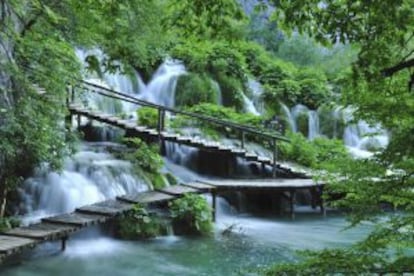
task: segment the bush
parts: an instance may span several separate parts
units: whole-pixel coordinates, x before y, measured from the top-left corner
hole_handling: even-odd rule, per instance
[[[243,87],[243,83],[239,80],[235,78],[223,75],[217,77],[217,81],[220,87],[221,92],[222,96],[222,104],[226,107],[232,107],[239,111],[242,111],[244,107],[244,103],[243,98],[241,93],[244,89]]]
[[[11,217],[0,217],[0,232],[6,231],[12,228],[19,227],[21,223],[17,218]]]
[[[166,186],[167,182],[166,178],[159,172],[164,164],[163,160],[159,153],[159,149],[158,145],[153,144],[149,145],[144,142],[139,138],[135,137],[136,138],[125,138],[123,141],[130,147],[136,149],[132,151],[126,151],[115,153],[119,158],[127,160],[131,162],[134,167],[134,171],[141,176],[146,179],[148,184],[152,185],[153,188],[162,188]]]
[[[212,80],[206,76],[192,73],[190,73],[179,77],[176,88],[175,101],[177,107],[184,106],[192,106],[201,103],[218,103],[219,92],[214,85]]]
[[[319,71],[314,68],[304,68],[299,71],[296,77],[298,81],[300,88],[300,96],[298,102],[305,105],[311,109],[317,109],[321,105],[331,99],[332,95],[331,91],[328,88],[328,82],[326,76],[323,72]]]
[[[117,233],[120,238],[125,239],[134,240],[139,239],[143,239],[155,237],[161,234],[162,226],[160,220],[154,215],[150,214],[144,205],[139,204],[135,204],[132,210],[121,216],[117,218],[116,222],[117,228]]]
[[[173,218],[173,222],[175,233],[179,234],[183,234],[206,235],[211,234],[213,229],[212,214],[212,210],[208,203],[202,196],[194,194],[185,194],[182,198],[176,199],[169,203],[171,214]]]
[[[154,108],[146,107],[142,107],[137,110],[137,117],[138,117],[137,121],[138,125],[146,126],[150,128],[157,128],[158,124],[158,110]]]
[[[268,108],[275,113],[278,113],[279,109],[279,102],[283,102],[289,106],[292,106],[297,103],[300,96],[301,87],[297,81],[290,79],[284,79],[279,82],[276,86],[268,85],[264,85],[264,92],[263,96],[267,107]]]
[[[214,104],[200,104],[187,109],[186,110],[193,113],[202,114],[211,117],[249,126],[258,129],[263,128],[264,117],[254,115],[249,113],[243,114],[236,112],[235,109],[216,105]],[[181,128],[187,126],[198,127],[202,130],[204,134],[215,137],[216,138],[220,136],[220,134],[229,137],[235,137],[239,138],[240,134],[239,132],[232,129],[224,126],[206,122],[201,120],[192,120],[187,117],[181,117],[183,116],[177,118],[173,125],[176,128]],[[246,138],[253,140],[259,138],[252,135],[247,135]]]
[[[338,140],[319,137],[311,141],[307,140],[301,133],[290,133],[286,136],[290,139],[290,143],[279,143],[280,157],[283,159],[293,161],[305,166],[317,169],[321,169],[330,163],[335,160],[343,160],[351,158],[347,150],[342,141]]]

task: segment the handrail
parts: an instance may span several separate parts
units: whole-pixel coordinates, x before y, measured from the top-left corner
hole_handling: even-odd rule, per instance
[[[154,108],[160,111],[167,111],[175,114],[179,114],[198,119],[219,125],[233,128],[242,132],[246,132],[264,137],[268,139],[290,142],[290,140],[285,137],[278,135],[273,134],[266,132],[262,132],[250,127],[232,122],[203,115],[181,110],[176,109],[160,105],[145,101],[124,93],[83,80],[82,82],[84,86],[77,86],[81,88],[85,88],[85,84],[96,89],[89,89],[88,91],[102,95],[108,97],[121,100],[138,105]],[[111,96],[108,92],[112,94]]]

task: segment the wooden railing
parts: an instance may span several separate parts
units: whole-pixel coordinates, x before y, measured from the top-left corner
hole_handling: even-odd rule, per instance
[[[149,107],[158,110],[158,119],[157,128],[158,134],[165,130],[165,116],[166,112],[170,112],[172,114],[177,114],[220,126],[229,128],[239,133],[241,144],[241,148],[244,149],[246,140],[246,134],[255,135],[270,142],[273,149],[273,173],[276,174],[277,146],[277,141],[289,142],[289,139],[279,134],[263,130],[259,130],[255,128],[225,120],[219,119],[209,116],[186,111],[160,105],[145,101],[124,93],[102,86],[86,81],[82,81],[70,88],[68,98],[68,103],[75,101],[75,94],[77,93],[77,89],[83,89],[81,91],[95,93],[110,98],[119,100],[141,106]]]

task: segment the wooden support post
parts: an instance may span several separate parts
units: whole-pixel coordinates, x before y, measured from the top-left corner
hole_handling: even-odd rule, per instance
[[[65,236],[63,238],[62,236],[61,245],[61,251],[65,251],[66,249],[66,242],[68,238],[69,237]]]
[[[65,128],[69,131],[71,130],[72,126],[72,115],[71,113],[66,116],[65,117]]]
[[[295,211],[294,207],[295,201],[295,191],[296,190],[292,189],[290,191],[290,199],[289,197],[290,205],[290,214],[292,219],[295,219]]]
[[[212,194],[212,218],[213,222],[216,222],[216,192],[214,189],[211,194]]]
[[[241,134],[241,148],[244,149],[245,147],[245,133],[242,129]]]
[[[75,102],[75,89],[73,85],[70,90],[70,98],[71,96],[70,100],[72,104],[73,103]]]
[[[157,130],[160,135],[161,133],[164,129],[165,125],[165,110],[161,109],[163,108],[158,108],[158,115]]]
[[[274,139],[272,140],[273,154],[273,163],[272,174],[273,178],[276,178],[277,176],[277,148],[276,139]]]
[[[81,116],[79,113],[77,116],[77,128],[80,129],[81,125]]]
[[[324,205],[323,194],[323,186],[321,185],[317,187],[317,191],[319,191],[318,196],[319,194],[319,199],[320,211],[323,216],[326,217],[326,209]]]

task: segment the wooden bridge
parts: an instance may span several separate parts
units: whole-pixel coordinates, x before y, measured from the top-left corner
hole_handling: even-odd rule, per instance
[[[263,129],[259,130],[246,125],[239,124],[229,121],[219,119],[200,114],[175,109],[141,100],[128,94],[123,93],[85,81],[72,88],[68,102],[68,107],[71,114],[77,116],[78,126],[80,126],[81,116],[103,123],[126,130],[129,136],[137,136],[152,139],[156,139],[161,142],[166,141],[182,145],[190,146],[205,151],[227,154],[234,156],[243,158],[247,161],[251,161],[260,163],[262,167],[268,166],[272,166],[272,175],[276,178],[277,170],[281,170],[291,175],[295,175],[299,177],[310,177],[301,172],[294,172],[291,167],[281,164],[277,162],[277,142],[289,142],[289,140],[278,133],[267,131]],[[144,126],[137,125],[136,120],[127,120],[113,114],[106,114],[100,111],[93,110],[76,101],[78,93],[94,93],[105,97],[155,109],[158,111],[158,120],[156,128],[151,128]],[[165,127],[165,118],[167,112],[171,114],[184,116],[194,120],[198,120],[202,122],[216,125],[227,128],[239,133],[240,141],[240,146],[229,146],[213,141],[208,141],[197,137],[183,136],[177,133],[168,132]],[[268,141],[272,148],[272,157],[261,156],[254,152],[249,152],[246,148],[246,135],[253,135],[260,138],[263,141]],[[68,119],[68,124],[71,125],[72,120],[71,116]]]
[[[296,190],[307,189],[311,191],[324,185],[321,183],[317,183],[310,179],[285,179],[229,180],[219,180],[199,181],[180,185],[170,186],[161,189],[133,194],[120,196],[116,198],[77,208],[74,212],[43,218],[41,222],[26,226],[11,229],[0,234],[0,263],[9,257],[28,249],[34,248],[38,244],[48,241],[61,241],[61,248],[63,251],[66,247],[66,242],[70,235],[88,226],[104,223],[132,209],[135,203],[146,204],[152,206],[168,206],[166,203],[187,193],[211,193],[212,197],[213,218],[215,219],[216,200],[216,196],[228,191],[257,190],[287,192],[291,195],[285,198],[289,200],[291,216],[294,214],[294,198]],[[321,201],[320,206],[322,212],[323,210],[323,205]]]

